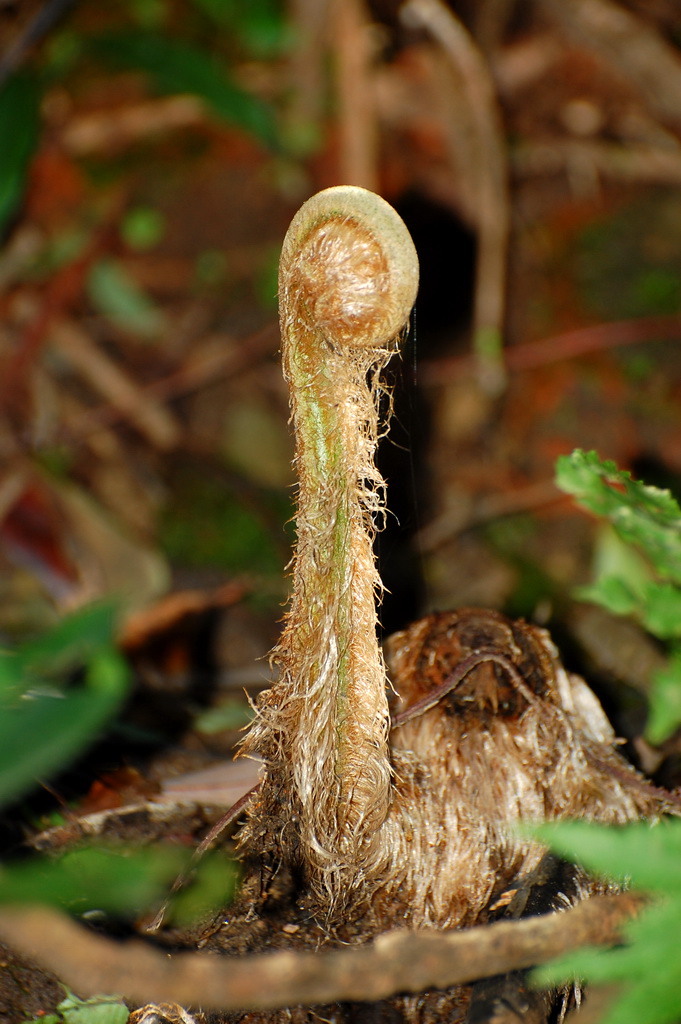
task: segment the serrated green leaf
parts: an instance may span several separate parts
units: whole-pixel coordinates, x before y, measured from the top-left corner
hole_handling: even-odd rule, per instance
[[[130,31],[101,36],[90,40],[91,47],[98,56],[119,67],[137,69],[147,73],[152,79],[157,89],[164,93],[188,93],[201,97],[219,117],[246,130],[268,146],[275,147],[277,138],[276,126],[271,108],[257,97],[245,91],[234,82],[227,71],[209,53],[159,33],[140,31]]]
[[[24,191],[28,167],[39,138],[41,93],[36,79],[20,72],[7,80],[0,88],[0,181],[0,231],[2,231],[21,199]]]
[[[563,856],[577,861],[593,872],[620,880],[629,879],[638,887],[662,892],[675,891],[681,892],[681,820],[673,820],[658,823],[636,822],[621,826],[610,826],[584,821],[569,821],[548,823],[536,826],[523,826],[523,830],[548,845]]]
[[[576,979],[593,983],[624,983],[624,989],[603,1018],[603,1023],[616,1024],[664,1024],[678,1020],[681,1013],[681,962],[674,952],[681,947],[681,895],[650,906],[623,928],[628,944],[609,949],[598,947],[578,950],[532,972],[532,983],[541,986],[561,985]]]
[[[639,552],[628,543],[624,542],[611,525],[603,523],[596,532],[594,554],[594,572],[597,580],[603,577],[614,577],[623,582],[629,591],[638,598],[642,598],[648,586],[653,579],[653,574],[649,565]]]
[[[618,469],[614,462],[600,459],[597,453],[578,450],[569,455],[558,458],[556,469],[556,482],[561,489],[575,496],[580,504],[596,514],[608,519],[623,540],[638,546],[661,576],[681,584],[681,509],[669,491],[656,488],[632,479],[631,474]]]
[[[655,892],[660,898],[623,929],[627,943],[612,950],[580,950],[533,973],[535,982],[556,985],[576,976],[591,982],[620,982],[622,991],[602,1019],[604,1024],[673,1024],[681,1018],[681,898],[681,821],[675,820],[654,826],[643,822],[616,828],[585,822],[562,822],[527,830],[530,834],[546,842],[561,855],[577,860],[593,872],[630,881],[637,886]],[[597,567],[602,574],[595,584],[581,592],[618,613],[635,613],[645,627],[658,638],[678,642],[666,667],[654,676],[647,736],[652,743],[662,742],[681,722],[681,594],[681,510],[671,494],[632,480],[630,474],[618,470],[614,463],[601,461],[595,452],[577,452],[558,460],[557,483],[589,510],[609,520],[620,539],[620,551],[607,550]],[[633,545],[643,553],[661,580],[641,571]]]
[[[681,723],[681,651],[674,651],[667,665],[654,674],[649,702],[649,714],[646,730],[646,737],[650,743],[656,745],[664,742]]]

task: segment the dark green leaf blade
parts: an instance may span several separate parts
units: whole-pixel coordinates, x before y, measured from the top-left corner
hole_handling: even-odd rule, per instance
[[[0,233],[14,212],[23,195],[28,167],[39,138],[41,93],[36,80],[27,74],[16,74],[0,86],[0,191]]]
[[[114,629],[117,611],[116,603],[102,601],[84,607],[66,616],[38,637],[22,645],[16,655],[20,669],[32,676],[39,674],[52,679],[85,663],[93,654],[110,644]]]
[[[100,36],[90,40],[90,45],[96,55],[117,67],[140,70],[148,74],[159,91],[166,93],[188,93],[201,97],[219,117],[244,129],[268,146],[274,148],[278,139],[272,109],[257,97],[240,88],[225,69],[208,53],[170,37],[155,33],[142,31],[129,31]]]
[[[113,650],[102,650],[91,658],[87,675],[88,685],[69,692],[50,695],[42,693],[26,697],[14,706],[4,709],[0,718],[0,806],[14,800],[33,787],[39,778],[47,776],[63,767],[96,739],[102,729],[118,710],[127,691],[128,669],[120,655]]]

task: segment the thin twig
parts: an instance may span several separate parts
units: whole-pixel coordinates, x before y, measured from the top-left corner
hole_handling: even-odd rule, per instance
[[[103,992],[119,992],[132,1002],[172,1001],[186,1007],[200,1006],[204,1009],[266,1009],[286,1006],[324,1004],[341,1000],[376,1001],[400,992],[418,992],[432,987],[444,988],[536,965],[584,945],[609,945],[621,941],[623,924],[642,907],[642,897],[629,893],[591,898],[569,910],[512,922],[500,922],[463,931],[400,931],[385,933],[367,946],[321,953],[287,951],[228,959],[201,952],[170,955],[138,940],[123,944],[95,935],[54,909],[7,907],[0,912],[0,937],[22,953],[44,964],[82,996]]]
[[[589,140],[557,138],[546,141],[526,141],[519,144],[514,150],[512,157],[512,171],[518,177],[527,178],[569,173],[571,168],[588,168],[592,176],[602,176],[616,181],[670,185],[678,186],[681,182],[681,153],[679,148],[632,142],[611,142],[600,139]]]
[[[395,729],[421,716],[434,707],[446,696],[458,687],[470,672],[483,663],[493,663],[502,667],[517,688],[529,703],[537,703],[537,697],[529,688],[514,664],[506,657],[493,651],[479,651],[461,661],[452,674],[439,686],[404,711],[392,716],[390,728]]]
[[[180,424],[169,410],[136,383],[134,379],[110,358],[75,322],[64,319],[52,326],[51,337],[52,344],[67,358],[76,373],[85,379],[101,395],[108,399],[120,416],[135,426],[151,444],[165,451],[170,450],[178,444],[182,431]]]
[[[165,377],[139,387],[143,405],[148,400],[161,404],[165,401],[189,394],[218,380],[224,381],[247,371],[262,360],[273,350],[276,331],[276,324],[268,324],[265,328],[243,338],[234,338],[226,334],[211,335],[195,346],[191,355],[184,364]],[[60,438],[61,443],[71,443],[89,435],[95,431],[113,426],[123,419],[122,410],[111,402],[87,410],[81,414],[66,428],[61,431]]]
[[[673,340],[681,337],[681,317],[677,314],[666,316],[657,316],[590,325],[535,341],[513,346],[506,350],[506,365],[511,372],[519,372],[622,346],[665,340]],[[439,386],[458,379],[472,368],[470,356],[424,362],[419,369],[419,384],[429,386]]]
[[[143,102],[72,117],[63,128],[60,135],[60,142],[68,152],[80,157],[102,152],[119,150],[136,142],[174,130],[190,128],[205,123],[208,119],[205,106],[198,97],[185,95],[157,98]]]

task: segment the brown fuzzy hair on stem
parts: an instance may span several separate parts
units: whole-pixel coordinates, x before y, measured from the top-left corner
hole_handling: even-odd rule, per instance
[[[379,375],[395,351],[410,314],[418,286],[418,263],[413,243],[399,216],[383,199],[363,189],[348,186],[329,189],[309,199],[294,218],[285,239],[280,262],[279,294],[284,374],[288,381],[296,443],[295,464],[298,478],[297,545],[293,563],[293,594],[281,641],[272,655],[282,678],[262,700],[244,751],[257,751],[267,762],[266,777],[243,840],[250,849],[276,845],[279,857],[303,865],[308,882],[327,911],[347,901],[372,871],[392,795],[388,739],[389,720],[385,668],[376,637],[376,600],[381,588],[371,542],[384,513],[384,483],[373,461],[379,433],[379,404],[385,392]]]
[[[538,875],[545,849],[516,835],[517,822],[577,816],[617,824],[673,809],[664,794],[647,783],[617,752],[615,737],[597,700],[583,680],[566,672],[546,631],[478,608],[429,616],[391,639],[388,650],[397,700],[390,734],[386,673],[376,634],[376,600],[381,591],[371,543],[384,511],[384,484],[373,461],[379,434],[380,373],[395,350],[415,298],[418,272],[413,244],[399,217],[384,201],[360,188],[329,189],[310,199],[294,218],[284,243],[280,267],[280,308],[284,372],[290,388],[298,480],[297,546],[293,562],[293,595],[280,642],[273,654],[281,680],[262,696],[243,750],[265,758],[265,775],[241,836],[242,849],[275,869],[281,863],[299,873],[308,899],[326,923],[361,919],[366,935],[393,925],[456,927],[482,922],[508,903],[517,880]],[[547,910],[608,888],[576,870],[553,895]]]

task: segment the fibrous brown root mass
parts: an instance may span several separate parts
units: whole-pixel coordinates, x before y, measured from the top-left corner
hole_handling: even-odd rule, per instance
[[[479,922],[502,891],[517,878],[535,872],[543,856],[542,847],[519,838],[512,827],[518,822],[581,818],[612,824],[657,816],[666,809],[664,797],[643,779],[617,751],[615,735],[595,695],[580,677],[566,672],[546,631],[491,611],[468,609],[426,617],[389,641],[389,661],[397,694],[396,716],[444,687],[460,665],[482,659],[432,709],[392,730],[391,749],[397,780],[395,798],[386,827],[391,846],[390,867],[377,892],[405,900],[404,917],[412,925],[455,927]],[[596,883],[583,879],[585,888],[592,893]]]
[[[390,638],[386,647],[394,693],[391,750],[394,783],[390,808],[381,829],[380,854],[372,865],[364,865],[363,892],[357,903],[358,912],[371,906],[382,927],[399,925],[457,927],[479,923],[496,897],[516,878],[536,870],[545,852],[539,844],[520,839],[512,827],[519,822],[580,818],[611,824],[656,817],[670,810],[663,793],[648,783],[619,753],[614,732],[593,692],[580,677],[565,671],[547,631],[524,622],[514,622],[499,613],[477,608],[430,615]],[[295,831],[296,821],[288,818],[285,798],[265,792],[253,812],[261,826],[261,842],[272,863],[291,861],[290,842],[277,843],[276,832]],[[449,689],[461,666],[472,662],[474,666]],[[433,694],[434,706],[418,712]],[[594,882],[584,881],[589,891],[594,892]],[[347,904],[339,917],[346,920]]]
[[[467,927],[505,916],[515,917],[565,908],[588,895],[608,891],[609,885],[549,856],[539,844],[519,838],[513,829],[516,822],[578,817],[605,823],[623,823],[645,817],[653,820],[671,809],[664,794],[646,781],[618,752],[616,737],[595,695],[581,678],[565,671],[547,631],[484,609],[464,609],[425,617],[388,640],[387,657],[394,689],[390,751],[394,778],[391,805],[381,830],[380,857],[364,872],[364,889],[334,918],[320,914],[316,942],[362,941],[389,927]],[[482,998],[475,986],[421,997],[396,997],[384,1004],[378,1017],[365,1017],[366,1009],[339,1006],[317,1010],[323,1018],[338,1022],[371,1019],[425,1022],[465,1020],[470,1001]],[[287,897],[308,915],[321,912],[305,885],[304,855],[291,858],[291,842],[279,843],[275,827],[295,829],[284,805],[265,791],[253,814],[262,826],[259,865],[269,864],[269,879],[292,867],[299,880]],[[314,1020],[315,1013],[301,1008],[243,1020]],[[510,983],[531,1002],[522,975]],[[550,1011],[551,998],[543,997],[541,1013]],[[276,914],[286,914],[280,899],[275,898]]]

